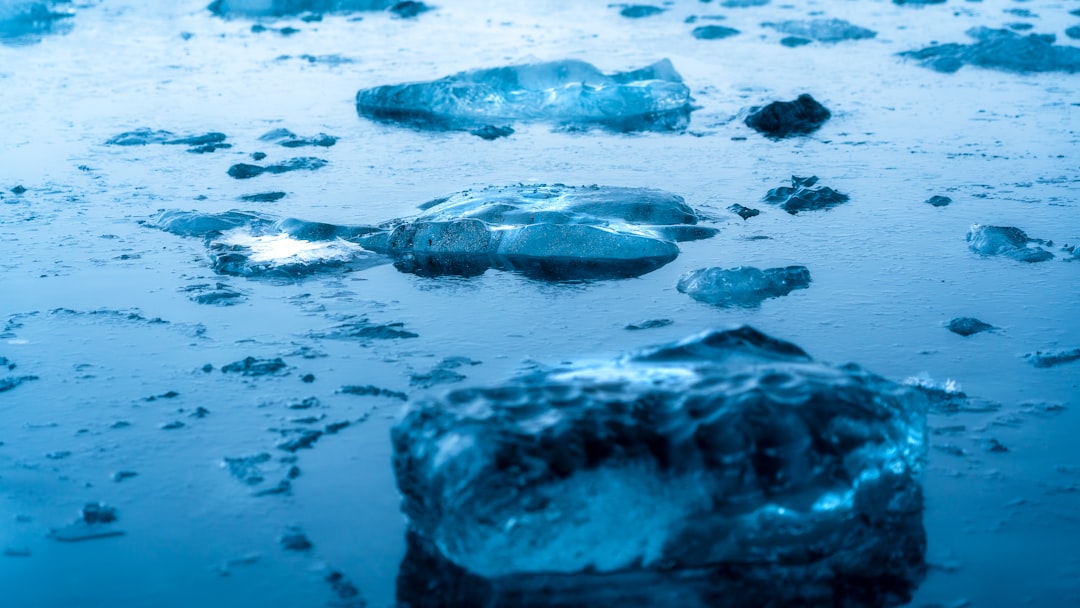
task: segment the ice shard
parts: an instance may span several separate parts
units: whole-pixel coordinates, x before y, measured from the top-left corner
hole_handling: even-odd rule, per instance
[[[543,122],[575,126],[598,125],[621,132],[642,131],[679,131],[687,126],[691,109],[690,90],[669,60],[665,59],[636,70],[606,74],[587,62],[568,60],[464,71],[435,81],[380,86],[359,91],[355,100],[359,114],[371,119],[434,130],[472,130],[491,125],[499,126],[516,122]]]
[[[455,389],[440,399],[411,403],[392,432],[394,469],[408,524],[409,549],[398,580],[399,601],[414,606],[465,605],[779,606],[784,605],[890,606],[905,602],[923,574],[925,545],[920,477],[926,461],[926,398],[917,390],[891,382],[851,364],[837,367],[815,362],[801,348],[746,327],[703,333],[621,358],[532,373],[491,387]]]

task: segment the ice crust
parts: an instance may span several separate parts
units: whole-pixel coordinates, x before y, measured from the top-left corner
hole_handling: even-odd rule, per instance
[[[589,63],[575,60],[554,61],[466,71],[434,81],[380,86],[359,91],[356,97],[358,113],[368,118],[427,129],[444,130],[470,130],[480,127],[521,121],[554,123],[564,125],[599,125],[618,131],[669,131],[686,129],[691,109],[690,91],[669,60],[664,59],[638,70],[605,74]]]
[[[1074,73],[1080,71],[1080,48],[1055,44],[1056,38],[1053,34],[1032,34],[1022,35],[1008,30],[982,27],[968,29],[966,34],[977,41],[971,44],[952,43],[933,45],[920,50],[904,52],[899,55],[914,59],[927,67],[940,72],[950,73],[955,72],[965,65],[970,65],[1019,73],[1056,71]]]
[[[922,496],[919,478],[925,462],[926,397],[852,365],[837,367],[816,363],[797,346],[742,327],[705,333],[625,357],[534,373],[492,387],[456,389],[439,399],[413,403],[393,430],[394,468],[413,545],[401,575],[443,585],[436,593],[485,593],[494,597],[569,600],[553,605],[582,605],[578,592],[593,602],[639,593],[641,598],[672,597],[669,585],[691,587],[682,605],[744,605],[755,598],[782,598],[796,592],[776,587],[782,580],[811,597],[820,591],[835,600],[862,584],[879,585],[866,605],[886,605],[905,595],[921,574],[925,538],[921,521]]]

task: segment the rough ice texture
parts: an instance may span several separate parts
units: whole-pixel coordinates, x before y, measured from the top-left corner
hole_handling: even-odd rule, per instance
[[[471,130],[488,125],[502,125],[518,121],[547,122],[566,125],[599,125],[619,131],[665,131],[686,129],[691,109],[690,91],[671,63],[665,59],[637,70],[604,74],[587,62],[569,60],[466,71],[433,81],[376,87],[359,91],[356,98],[358,113],[368,118],[436,130]]]
[[[788,35],[824,42],[838,42],[848,40],[870,39],[876,37],[876,32],[868,29],[856,26],[845,20],[839,19],[812,19],[810,20],[793,20],[764,23],[762,25]]]
[[[970,65],[1019,73],[1056,71],[1074,73],[1080,71],[1080,48],[1055,44],[1056,37],[1051,34],[1035,34],[1021,35],[1008,30],[983,27],[974,27],[965,33],[977,41],[971,44],[950,43],[930,46],[920,50],[904,52],[899,55],[917,60],[925,66],[940,72],[953,73],[965,65]]]
[[[828,187],[813,188],[819,179],[815,176],[806,178],[791,176],[792,187],[780,187],[769,190],[764,198],[766,202],[777,204],[790,214],[795,215],[801,211],[825,209],[841,204],[849,200],[847,195]]]
[[[772,268],[761,270],[747,265],[728,269],[712,267],[690,271],[680,278],[677,287],[680,292],[688,294],[695,300],[721,307],[755,307],[760,305],[764,300],[784,296],[795,290],[808,288],[811,281],[809,270],[803,266],[790,266],[782,268]]]
[[[225,17],[238,16],[245,17],[297,15],[303,13],[313,13],[317,14],[386,9],[395,3],[395,0],[216,0],[207,7],[214,14]]]
[[[679,252],[675,242],[712,236],[717,230],[697,225],[698,215],[677,195],[652,189],[591,186],[575,187],[556,184],[495,187],[463,192],[426,203],[420,216],[386,224],[387,232],[369,235],[359,241],[365,248],[394,257],[400,270],[427,275],[476,275],[490,268],[516,271],[540,279],[563,280],[636,276],[652,271],[675,259]]]
[[[789,102],[774,101],[762,108],[753,108],[744,123],[753,129],[770,137],[779,138],[810,133],[815,131],[831,117],[830,111],[808,94],[801,94],[797,99]]]
[[[1019,228],[1012,227],[990,226],[976,224],[972,226],[967,234],[968,245],[970,250],[984,256],[1003,256],[1019,261],[1032,263],[1050,260],[1054,258],[1054,254],[1032,243],[1043,243],[1043,241],[1031,238]]]
[[[394,469],[413,544],[399,580],[399,599],[415,605],[572,605],[668,605],[691,606],[798,605],[880,606],[902,602],[921,575],[925,544],[919,479],[925,458],[926,400],[918,391],[889,382],[854,365],[834,367],[815,362],[798,347],[743,327],[725,331],[711,331],[615,360],[535,373],[488,388],[456,389],[439,400],[412,404],[392,431]],[[495,603],[474,602],[484,596]]]

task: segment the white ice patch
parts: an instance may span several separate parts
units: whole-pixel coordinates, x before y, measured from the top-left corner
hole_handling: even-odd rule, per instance
[[[362,247],[339,238],[332,241],[309,241],[294,238],[284,232],[274,235],[255,236],[243,231],[231,231],[223,234],[220,243],[224,245],[244,247],[251,252],[248,256],[250,262],[257,264],[286,265],[298,264],[305,265],[339,261],[344,262],[353,259],[364,251]]]

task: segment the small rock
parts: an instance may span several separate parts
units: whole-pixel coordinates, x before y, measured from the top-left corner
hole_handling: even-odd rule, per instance
[[[487,125],[469,132],[472,134],[485,140],[493,140],[510,136],[515,132],[513,128],[509,126],[498,127],[491,125]]]
[[[305,374],[300,378],[302,382],[307,383],[313,383],[316,379],[314,375],[310,373],[306,373],[308,374]]]
[[[124,470],[125,471],[119,471],[112,473],[111,478],[114,482],[121,482],[128,479],[138,476],[137,472]]]
[[[745,124],[755,130],[773,138],[782,138],[794,135],[808,134],[820,128],[831,116],[831,112],[808,94],[801,94],[796,100],[787,102],[777,101],[769,104],[763,108],[754,108],[746,119]]]
[[[926,200],[925,203],[936,207],[943,207],[948,205],[953,202],[951,198],[947,196],[935,195]]]
[[[740,204],[733,204],[726,209],[738,215],[745,220],[760,214],[760,210],[747,207]]]
[[[1009,452],[1009,449],[1001,443],[995,438],[991,438],[988,440],[987,451],[994,453],[1002,453]]]
[[[163,430],[176,430],[184,427],[186,425],[180,421],[174,421],[170,422],[161,424],[159,428]]]
[[[420,1],[409,0],[405,0],[396,3],[387,10],[398,18],[414,18],[421,14],[431,10],[433,8]]]
[[[269,359],[259,359],[249,356],[242,360],[225,365],[221,368],[223,373],[238,373],[244,376],[255,376],[276,375],[282,372],[287,372],[287,365],[281,358]]]
[[[298,527],[291,527],[279,538],[279,542],[284,549],[288,551],[294,551],[301,552],[311,550],[313,545],[303,532]]]
[[[17,195],[20,195],[26,192],[27,190],[24,186],[20,185],[17,185],[11,189],[11,192]]]
[[[991,325],[974,318],[966,317],[952,319],[947,326],[948,330],[959,335],[967,337],[982,332],[997,329]]]
[[[828,187],[811,188],[817,183],[818,178],[814,176],[807,178],[791,176],[792,187],[779,187],[768,191],[764,198],[766,202],[779,204],[789,214],[795,215],[801,211],[827,209],[845,202],[849,200],[849,196]]]

